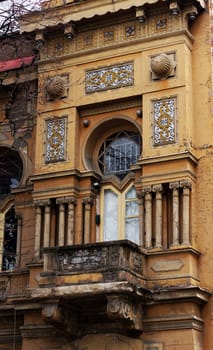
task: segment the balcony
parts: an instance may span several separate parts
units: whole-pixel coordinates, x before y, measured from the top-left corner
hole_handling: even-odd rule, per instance
[[[99,243],[60,247],[43,248],[44,262],[44,271],[40,273],[39,287],[30,290],[30,294],[34,300],[39,300],[42,306],[42,315],[46,322],[50,324],[58,324],[72,336],[78,336],[88,332],[87,328],[93,329],[125,330],[129,332],[137,333],[142,331],[142,303],[141,290],[145,293],[143,273],[144,265],[144,257],[139,247],[133,243],[126,240],[122,241],[104,242]],[[140,296],[137,294],[140,289]]]

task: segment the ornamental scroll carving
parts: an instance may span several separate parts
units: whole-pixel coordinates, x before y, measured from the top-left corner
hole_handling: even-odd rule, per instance
[[[115,295],[113,296],[107,296],[108,301],[107,308],[107,314],[109,318],[117,320],[126,321],[127,323],[131,323],[132,328],[136,329],[137,330],[142,330],[142,309],[140,304],[138,304],[135,300],[134,302],[128,298],[123,296]]]

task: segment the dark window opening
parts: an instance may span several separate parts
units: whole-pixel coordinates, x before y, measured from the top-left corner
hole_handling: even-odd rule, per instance
[[[14,208],[13,207],[6,213],[5,218],[4,236],[3,249],[3,250],[2,270],[6,271],[7,270],[12,270],[15,268],[16,262],[16,251],[17,231],[17,221]]]
[[[17,151],[4,147],[0,147],[0,196],[9,194],[11,191],[11,189],[18,187],[20,180],[22,176],[23,168],[22,161]]]

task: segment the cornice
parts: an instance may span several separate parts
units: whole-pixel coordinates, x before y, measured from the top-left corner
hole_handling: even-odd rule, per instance
[[[152,319],[144,318],[143,323],[144,331],[147,332],[159,331],[183,329],[195,329],[201,331],[202,331],[203,327],[203,319],[200,318],[194,315],[183,315],[179,316],[172,316],[168,317],[150,318]]]
[[[212,293],[205,289],[203,289],[197,286],[171,286],[165,287],[161,286],[159,287],[150,289],[149,302],[147,302],[147,304],[152,303],[150,304],[156,303],[154,304],[181,302],[188,302],[190,301],[200,305],[200,304],[204,304],[207,303]],[[141,288],[142,294],[143,295],[145,291]],[[140,294],[140,288],[138,288],[138,294]]]
[[[148,256],[158,255],[157,256],[163,255],[161,256],[168,255],[172,255],[177,253],[181,254],[184,253],[188,253],[192,254],[196,256],[200,256],[201,254],[198,250],[192,247],[187,247],[189,246],[184,247],[182,246],[178,246],[178,247],[167,249],[159,250],[146,250],[145,253],[143,249],[143,252]]]
[[[163,162],[174,161],[185,159],[187,159],[189,160],[196,165],[198,164],[198,160],[191,152],[187,151],[186,152],[174,153],[175,154],[162,155],[155,157],[151,157],[143,158],[137,162],[138,164],[143,165],[157,163]]]
[[[68,0],[65,5],[62,1],[60,6],[51,6],[51,2],[43,7],[42,11],[29,15],[25,16],[24,20],[21,24],[21,32],[30,32],[36,30],[42,30],[46,26],[51,27],[55,27],[60,23],[66,24],[72,22],[77,22],[84,19],[90,19],[96,16],[103,16],[109,13],[112,14],[122,10],[128,10],[137,7],[154,5],[158,3],[166,3],[167,0],[161,0],[163,1],[155,0],[116,0],[116,2],[109,0],[89,0],[76,3],[70,0]],[[200,8],[205,8],[205,0],[193,0],[192,3],[196,6]],[[44,11],[46,12],[46,16],[42,16]]]
[[[35,174],[30,177],[30,181],[34,182],[38,181],[45,180],[62,177],[71,176],[75,176],[80,179],[81,178],[92,177],[97,178],[97,176],[94,172],[90,171],[85,172],[81,172],[77,170],[70,170],[66,171],[46,172]]]
[[[86,297],[98,295],[102,294],[115,293],[124,293],[131,294],[135,292],[135,287],[127,281],[117,282],[97,283],[93,283],[74,285],[65,286],[51,287],[45,287],[41,288],[29,289],[29,293],[30,293],[32,298],[39,299],[59,298],[61,297],[68,298]]]
[[[142,106],[142,100],[141,96],[134,96],[130,98],[125,98],[118,100],[105,102],[101,102],[101,103],[84,106],[79,107],[79,114],[82,118],[99,114],[109,112],[111,112],[128,108],[132,108],[136,107],[141,108]]]
[[[39,338],[39,339],[43,337],[52,337],[56,335],[57,333],[56,329],[54,326],[50,325],[26,325],[20,327],[22,337],[25,338]]]

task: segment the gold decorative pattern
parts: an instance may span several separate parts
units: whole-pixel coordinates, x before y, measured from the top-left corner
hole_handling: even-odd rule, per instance
[[[157,146],[175,142],[175,129],[176,107],[176,98],[171,98],[169,99],[165,99],[153,102],[154,124],[154,146]]]
[[[66,117],[62,117],[64,118],[51,119],[47,120],[46,123],[47,136],[46,139],[46,153],[45,157],[46,163],[56,162],[65,160],[65,147],[66,125]]]
[[[129,63],[120,64],[108,67],[101,68],[96,70],[90,70],[86,72],[85,81],[85,90],[87,94],[110,89],[114,89],[116,88],[130,86],[134,84],[134,67],[133,62],[127,62]]]

